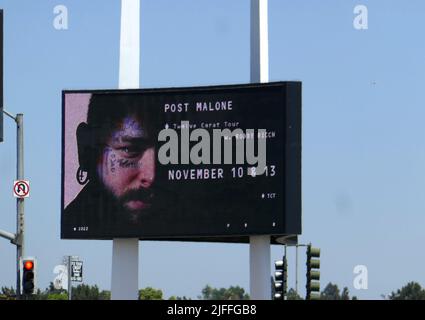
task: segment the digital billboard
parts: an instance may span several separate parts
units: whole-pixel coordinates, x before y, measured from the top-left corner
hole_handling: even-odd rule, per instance
[[[172,240],[222,242],[248,242],[250,235],[270,235],[273,243],[283,236],[301,234],[301,82],[276,82],[276,83],[182,88],[121,90],[62,91],[62,180],[61,235],[62,239],[93,239],[138,238],[144,240]]]

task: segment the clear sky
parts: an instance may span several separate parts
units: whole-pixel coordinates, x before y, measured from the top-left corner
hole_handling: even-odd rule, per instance
[[[311,242],[322,249],[322,286],[330,282],[349,287],[350,293],[364,299],[378,299],[412,280],[425,284],[423,244],[425,240],[425,128],[424,124],[425,43],[422,39],[425,26],[425,2],[421,0],[397,1],[339,0],[311,1],[269,0],[270,81],[299,80],[303,82],[303,231],[300,243]],[[43,290],[54,278],[53,269],[66,254],[79,255],[84,261],[85,282],[110,290],[112,241],[60,241],[61,90],[118,88],[120,1],[90,0],[0,0],[0,7],[5,10],[5,106],[9,112],[25,114],[25,177],[31,181],[31,197],[25,202],[26,222],[26,253],[38,259],[38,285]],[[249,0],[141,0],[141,88],[249,83]],[[215,287],[239,285],[249,291],[249,245],[142,242],[140,246],[140,287],[152,286],[163,290],[166,297],[176,295],[196,298],[207,283]],[[12,196],[12,183],[16,175],[15,123],[5,118],[5,142],[0,145],[0,229],[14,232],[16,228],[15,200]],[[0,239],[0,286],[14,286],[16,282],[15,264],[16,248],[4,239]],[[353,26],[354,6],[365,4],[369,10],[368,30],[356,30]],[[60,3],[68,8],[69,30],[55,30],[53,8]],[[356,290],[353,286],[355,265],[365,265],[368,269],[368,290]],[[305,252],[300,250],[299,288],[303,296],[305,281]],[[289,250],[289,286],[295,286],[294,251]],[[272,246],[272,261],[282,258],[282,246]]]

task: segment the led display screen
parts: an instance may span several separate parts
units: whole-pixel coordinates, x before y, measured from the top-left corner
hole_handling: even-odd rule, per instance
[[[150,240],[167,240],[237,242],[247,242],[250,235],[270,235],[273,243],[281,236],[301,234],[301,82],[274,82],[276,83],[185,88],[121,90],[63,91],[62,148],[62,202],[61,237],[65,239],[95,239],[136,238]]]

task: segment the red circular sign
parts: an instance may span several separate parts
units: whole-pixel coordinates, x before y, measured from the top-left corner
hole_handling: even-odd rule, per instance
[[[22,198],[28,196],[30,190],[28,182],[26,181],[20,180],[22,181],[17,181],[14,186],[14,193],[17,197]]]

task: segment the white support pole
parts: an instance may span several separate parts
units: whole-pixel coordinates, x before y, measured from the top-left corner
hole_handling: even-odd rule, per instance
[[[121,26],[120,49],[119,84],[119,89],[126,89],[139,88],[140,44],[140,0],[121,0]],[[112,267],[111,288],[111,300],[138,300],[139,260],[139,239],[113,239]]]
[[[268,43],[268,0],[251,0],[251,79],[251,83],[263,83],[269,81]],[[270,236],[250,236],[250,293],[251,299],[258,300],[271,300],[271,273]]]
[[[271,275],[270,236],[251,236],[250,239],[250,296],[252,300],[271,300]]]
[[[269,81],[269,61],[268,38],[268,0],[251,0],[251,37],[250,47],[251,49],[251,83],[264,83]]]
[[[138,300],[138,267],[139,239],[113,239],[112,273],[111,298],[113,300]]]
[[[140,0],[122,0],[121,13],[121,25],[120,50],[119,89],[130,89],[139,88],[140,84],[139,74],[140,58]]]

